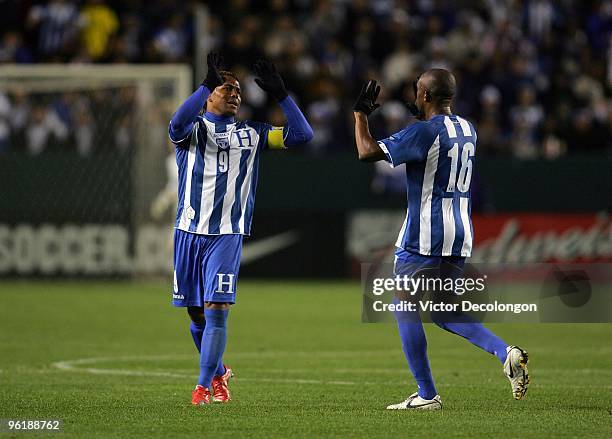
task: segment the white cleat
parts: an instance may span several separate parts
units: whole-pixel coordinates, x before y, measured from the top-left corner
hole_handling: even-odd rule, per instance
[[[517,346],[509,346],[506,348],[507,352],[507,357],[504,364],[503,369],[511,384],[513,396],[516,400],[522,399],[525,395],[528,389],[530,383],[527,366],[528,360],[527,352]]]
[[[422,410],[440,410],[442,407],[442,402],[440,396],[436,395],[433,399],[429,400],[421,398],[417,393],[413,393],[404,401],[397,404],[393,404],[386,407],[387,410],[409,410],[413,409]]]

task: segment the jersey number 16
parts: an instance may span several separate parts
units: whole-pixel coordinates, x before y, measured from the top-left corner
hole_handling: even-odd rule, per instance
[[[459,158],[459,143],[454,143],[453,147],[449,150],[447,155],[451,158],[451,163],[449,179],[447,188],[447,192],[454,192],[456,187],[460,192],[464,193],[468,191],[470,187],[472,172],[472,161],[469,159],[474,156],[475,148],[474,144],[472,142],[468,142],[463,145],[461,156],[461,166],[457,177],[457,169]]]

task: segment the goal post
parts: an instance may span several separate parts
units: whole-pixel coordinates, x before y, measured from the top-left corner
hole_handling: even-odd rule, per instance
[[[192,91],[192,67],[185,65],[36,65],[0,65],[0,179],[2,183],[0,194],[0,276],[76,276],[83,275],[104,276],[163,275],[171,269],[169,244],[176,192],[176,168],[173,164],[173,150],[168,139],[168,121],[178,106]]]

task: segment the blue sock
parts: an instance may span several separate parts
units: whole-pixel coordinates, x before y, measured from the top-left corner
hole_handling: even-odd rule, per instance
[[[400,336],[404,353],[412,373],[417,383],[419,396],[425,399],[432,399],[438,394],[434,383],[427,354],[427,342],[423,326],[418,313],[396,312],[396,317]]]
[[[205,327],[205,321],[200,324],[196,323],[192,321],[190,325],[190,331],[195,345],[199,353],[200,351],[201,353],[201,348],[202,338]]]
[[[205,321],[201,324],[196,323],[192,321],[190,326],[190,330],[195,345],[199,353],[201,352],[201,346],[203,334],[205,327]],[[219,364],[215,373],[215,376],[222,376],[225,372],[225,367],[222,360],[219,363]]]
[[[215,376],[221,376],[225,373],[226,369],[222,361],[223,360],[221,360],[218,365],[215,374]]]
[[[198,380],[198,384],[206,388],[210,387],[211,381],[219,367],[225,347],[227,338],[227,334],[226,323],[229,310],[209,309],[204,309],[206,324],[203,335],[201,347],[200,366],[200,375]]]
[[[507,354],[506,351],[507,343],[488,329],[481,323],[477,321],[467,314],[459,315],[453,315],[452,320],[454,322],[449,323],[435,319],[432,313],[435,323],[445,330],[458,335],[466,339],[476,346],[496,356],[502,364],[505,362]]]

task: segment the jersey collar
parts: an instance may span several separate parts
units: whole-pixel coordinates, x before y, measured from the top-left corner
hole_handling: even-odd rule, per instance
[[[443,118],[447,116],[449,117],[454,116],[454,113],[450,113],[452,114],[439,114],[435,115],[430,119],[428,120],[430,121],[435,119],[441,117]]]
[[[235,123],[235,120],[233,116],[228,116],[218,115],[211,112],[206,112],[204,115],[205,118],[211,122],[218,123],[227,124],[231,124]]]

